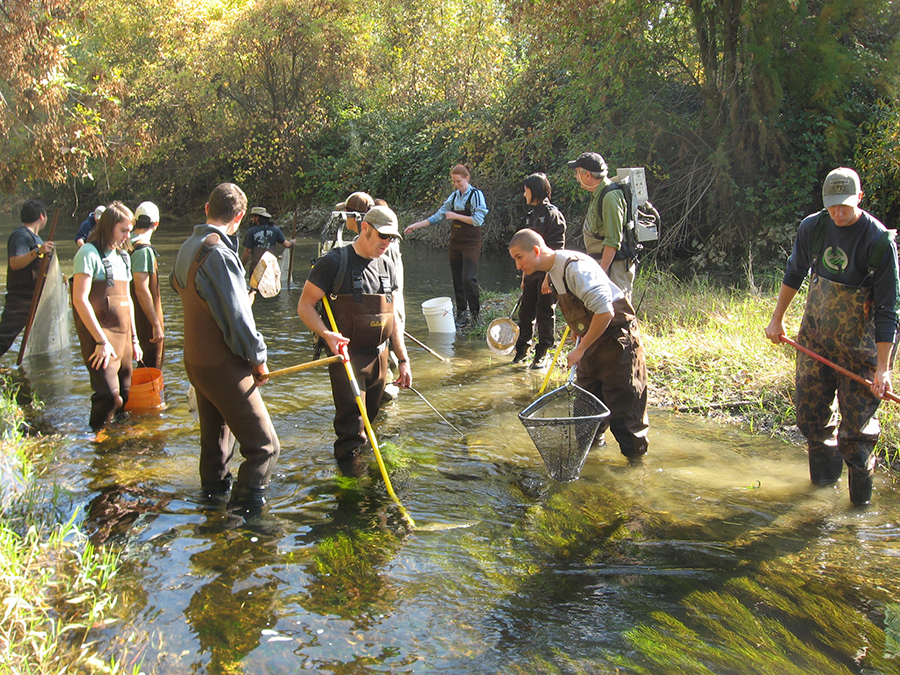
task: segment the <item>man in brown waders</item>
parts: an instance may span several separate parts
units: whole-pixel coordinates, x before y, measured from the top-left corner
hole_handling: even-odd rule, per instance
[[[385,254],[392,240],[400,238],[397,217],[389,207],[375,206],[366,213],[360,225],[360,235],[351,245],[333,249],[317,261],[304,286],[298,305],[298,314],[308,328],[323,339],[334,355],[346,348],[360,388],[368,417],[373,421],[378,412],[388,373],[388,343],[399,359],[399,376],[395,383],[402,387],[411,387],[412,378],[401,326],[397,318],[393,295],[398,287],[395,266]],[[337,437],[334,446],[334,454],[340,468],[346,475],[359,475],[363,467],[359,455],[367,440],[364,424],[343,363],[329,366],[335,408],[334,427]],[[339,331],[333,332],[316,309],[316,304],[327,294]]]
[[[783,322],[786,311],[807,275],[811,273],[807,301],[797,340],[799,344],[873,382],[871,389],[802,353],[797,354],[795,380],[795,404],[798,426],[807,441],[810,478],[815,485],[832,485],[840,479],[845,462],[848,469],[849,500],[857,506],[870,503],[875,459],[873,451],[880,432],[876,412],[884,392],[892,391],[891,374],[892,353],[897,331],[898,262],[896,245],[891,232],[870,214],[858,207],[863,195],[858,174],[848,167],[831,170],[823,184],[824,211],[808,216],[800,224],[773,315],[764,333],[776,345],[785,331]],[[837,429],[837,409],[842,421]]]
[[[597,396],[611,411],[598,432],[603,433],[607,425],[619,444],[622,454],[634,462],[646,454],[648,446],[647,385],[645,360],[633,308],[622,290],[613,284],[597,262],[588,255],[574,251],[550,249],[539,234],[528,228],[515,233],[508,249],[518,269],[526,274],[542,271],[547,273],[542,289],[544,293],[554,292],[567,323],[574,334],[580,337],[579,345],[568,354],[568,366],[577,365],[576,384]]]
[[[233,506],[254,513],[265,503],[265,491],[280,450],[279,441],[258,388],[267,378],[267,349],[262,336],[257,332],[236,243],[231,238],[237,231],[246,211],[247,197],[235,184],[223,183],[214,189],[206,206],[207,224],[195,226],[191,237],[182,245],[175,262],[171,283],[181,298],[184,311],[184,367],[196,393],[201,435],[200,473],[203,490],[210,497],[226,495],[232,483],[229,467],[235,439],[245,460],[240,467],[231,500]]]

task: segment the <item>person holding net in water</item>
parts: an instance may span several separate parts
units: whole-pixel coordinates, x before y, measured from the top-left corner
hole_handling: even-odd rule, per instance
[[[28,322],[32,299],[36,289],[41,263],[42,256],[53,251],[55,245],[53,241],[44,242],[38,234],[47,222],[46,209],[40,201],[27,200],[20,209],[21,226],[12,232],[8,240],[7,294],[0,325],[0,356],[6,353]]]
[[[360,224],[360,235],[348,246],[333,249],[316,262],[303,288],[297,310],[299,316],[309,330],[323,339],[332,353],[339,354],[345,349],[362,392],[354,392],[343,363],[331,364],[329,368],[335,411],[333,426],[337,437],[334,443],[334,455],[339,468],[345,475],[358,476],[366,470],[360,454],[368,440],[363,417],[355,399],[359,395],[370,422],[377,415],[388,378],[388,346],[398,355],[399,375],[394,384],[404,388],[412,386],[412,376],[394,296],[398,286],[395,266],[386,254],[392,240],[401,238],[396,215],[389,207],[374,206],[364,215]],[[320,301],[331,307],[337,330],[324,320],[316,307]]]
[[[554,293],[568,325],[580,339],[577,346],[568,354],[568,366],[577,366],[576,384],[593,394],[605,404],[611,413],[601,425],[598,436],[608,427],[618,442],[623,455],[634,461],[646,454],[648,447],[647,385],[645,360],[633,307],[623,291],[611,282],[598,263],[588,255],[574,251],[551,249],[539,234],[528,228],[514,234],[509,246],[509,252],[519,270],[526,274],[542,271],[547,273],[541,289],[542,293]]]

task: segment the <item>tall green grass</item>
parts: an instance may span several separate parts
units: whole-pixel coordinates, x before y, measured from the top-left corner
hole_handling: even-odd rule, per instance
[[[40,470],[32,458],[46,450],[46,443],[39,439],[26,439],[22,433],[24,414],[15,402],[15,386],[7,379],[0,380],[0,464],[3,478],[0,482],[0,641],[0,673],[49,675],[77,673],[140,673],[140,665],[96,652],[91,635],[114,621],[113,612],[117,599],[112,585],[120,564],[117,554],[110,550],[96,550],[76,527],[74,515],[65,520],[56,506],[58,493],[55,487],[44,487],[39,478]]]
[[[780,281],[770,281],[762,288],[748,278],[749,289],[731,287],[702,278],[684,281],[667,272],[652,269],[641,272],[634,289],[648,370],[651,404],[657,407],[680,411],[727,417],[740,421],[756,432],[802,441],[795,425],[793,393],[795,350],[787,345],[773,345],[763,334],[774,308]],[[883,432],[875,451],[890,465],[900,463],[900,405],[885,401],[878,412]],[[517,290],[505,296],[494,294],[484,302],[483,327],[494,318],[509,315],[518,296]],[[786,334],[794,337],[799,327],[806,299],[805,286],[793,301],[785,318]],[[551,381],[554,387],[564,380],[563,368],[558,367]],[[557,309],[557,340],[561,337],[565,325]],[[483,330],[470,332],[471,339],[485,339]],[[894,382],[900,390],[900,370],[895,365]]]

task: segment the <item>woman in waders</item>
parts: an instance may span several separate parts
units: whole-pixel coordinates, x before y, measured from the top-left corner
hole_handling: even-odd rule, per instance
[[[134,311],[129,291],[129,284],[131,280],[130,259],[126,250],[134,219],[131,211],[120,202],[114,202],[105,210],[85,245],[80,248],[73,261],[72,299],[76,329],[79,337],[83,359],[88,369],[93,390],[89,423],[92,430],[96,431],[105,426],[127,401],[131,380],[133,359],[141,360],[142,356],[135,332]]]
[[[450,178],[456,190],[447,198],[439,210],[427,219],[412,224],[404,230],[404,234],[438,223],[443,219],[450,221],[449,258],[456,304],[456,328],[463,328],[477,322],[480,310],[480,294],[476,276],[482,245],[482,229],[488,210],[483,193],[469,184],[470,173],[464,165],[458,164],[451,169]]]

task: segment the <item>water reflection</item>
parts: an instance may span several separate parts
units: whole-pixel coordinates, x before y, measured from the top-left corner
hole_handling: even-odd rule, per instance
[[[169,357],[163,369],[167,408],[159,414],[128,417],[99,442],[86,430],[90,385],[76,348],[25,362],[24,376],[53,426],[68,437],[47,473],[72,494],[72,507],[85,512],[85,526],[124,550],[122,623],[102,635],[113,652],[128,638],[148,673],[406,672],[411,673],[664,672],[892,672],[898,604],[900,595],[898,499],[888,480],[879,475],[873,507],[850,509],[844,487],[810,487],[801,449],[692,418],[653,411],[650,454],[642,466],[630,467],[615,446],[591,450],[580,481],[562,486],[551,481],[517,414],[535,398],[541,375],[510,367],[480,342],[429,333],[419,303],[450,292],[445,253],[405,244],[410,332],[452,361],[447,364],[410,344],[415,386],[465,436],[459,437],[421,399],[407,391],[381,414],[375,425],[399,497],[418,524],[472,524],[464,529],[407,532],[374,469],[359,480],[338,476],[332,454],[332,405],[326,372],[310,371],[272,382],[262,390],[283,446],[265,511],[249,521],[233,519],[223,506],[206,503],[200,494],[197,461],[199,432],[187,404],[187,384],[181,365],[181,318],[175,292],[163,285]],[[271,369],[312,360],[313,342],[295,314],[303,271],[298,271],[291,289],[253,308],[270,349]],[[486,256],[480,270],[483,287],[504,291],[516,285],[510,260],[501,254]],[[188,231],[165,226],[155,237],[164,277]],[[295,265],[310,258],[316,243],[309,239],[296,250]]]

